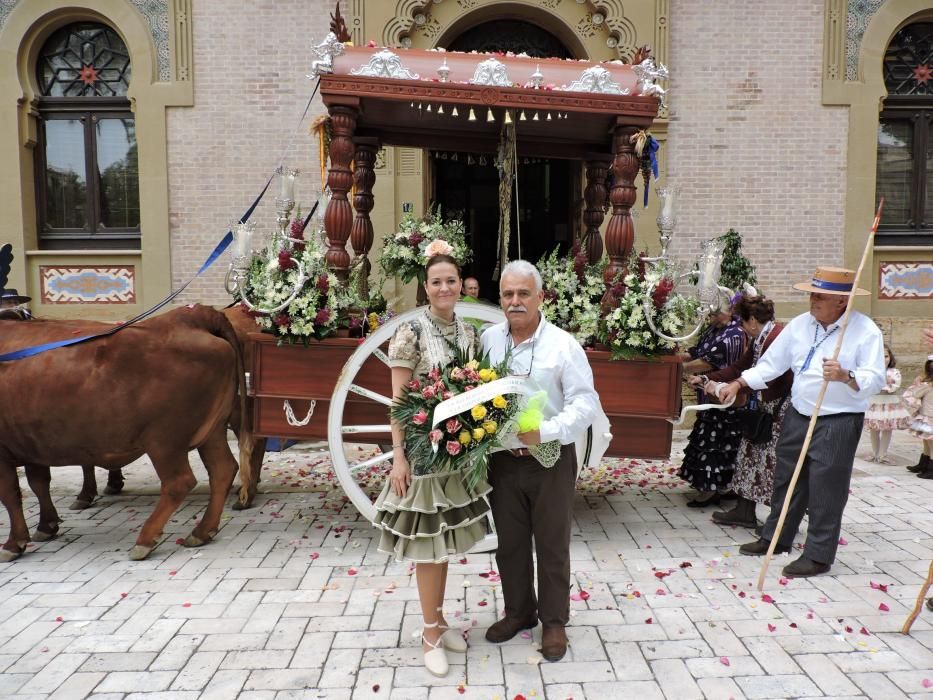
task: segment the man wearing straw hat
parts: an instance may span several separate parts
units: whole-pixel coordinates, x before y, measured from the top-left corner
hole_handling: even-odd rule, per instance
[[[810,311],[793,318],[754,368],[744,371],[739,379],[723,388],[719,397],[726,402],[745,386],[758,390],[789,369],[794,373],[790,410],[786,412],[776,452],[777,462],[771,510],[758,541],[742,545],[739,552],[748,555],[765,555],[777,528],[781,511],[824,381],[827,385],[805,461],[775,551],[789,552],[804,514],[808,512],[809,524],[803,555],[782,569],[786,577],[807,577],[827,572],[835,558],[858,441],[869,399],[886,384],[882,334],[874,322],[864,314],[852,311],[847,326],[840,328],[849,295],[868,295],[867,291],[855,287],[855,272],[842,268],[818,267],[811,281],[793,285],[795,289],[810,292]],[[845,336],[837,359],[832,359],[839,336]]]

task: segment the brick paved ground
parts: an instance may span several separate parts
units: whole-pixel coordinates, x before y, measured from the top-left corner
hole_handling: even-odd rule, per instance
[[[126,495],[103,498],[86,512],[67,511],[81,478],[77,467],[53,471],[53,494],[65,520],[59,540],[34,546],[18,561],[0,566],[0,698],[405,698],[575,698],[715,698],[864,697],[891,700],[933,692],[933,615],[924,612],[908,638],[897,634],[931,560],[933,482],[915,479],[901,467],[858,462],[837,562],[829,576],[786,582],[777,580],[786,556],[776,558],[766,591],[774,600],[766,603],[754,588],[759,561],[737,555],[749,531],[715,526],[707,514],[683,507],[689,494],[663,464],[613,462],[585,482],[576,501],[572,554],[575,587],[568,656],[558,664],[541,663],[535,645],[541,631],[501,646],[487,644],[482,633],[502,607],[491,555],[470,555],[451,565],[446,605],[449,618],[473,630],[467,655],[453,655],[450,676],[436,680],[421,668],[416,589],[408,566],[390,563],[374,550],[373,533],[326,477],[324,454],[311,446],[268,457],[258,509],[226,513],[218,540],[201,549],[184,549],[175,540],[187,534],[207,500],[203,480],[147,562],[130,562],[126,556],[157,492],[153,473],[142,465],[129,468]],[[916,443],[898,435],[893,452],[900,465],[916,462]],[[30,525],[36,520],[35,499],[27,497]]]

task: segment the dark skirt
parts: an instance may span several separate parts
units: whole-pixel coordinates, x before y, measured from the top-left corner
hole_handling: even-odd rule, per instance
[[[728,489],[732,481],[738,449],[741,439],[740,426],[735,410],[730,408],[700,411],[689,438],[679,476],[699,491],[723,491]]]

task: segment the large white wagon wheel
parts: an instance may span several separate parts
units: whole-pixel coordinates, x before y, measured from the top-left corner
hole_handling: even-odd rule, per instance
[[[348,460],[345,443],[354,443],[353,435],[384,435],[378,442],[388,444],[392,442],[388,413],[393,398],[356,383],[361,369],[371,357],[375,357],[383,363],[386,379],[390,374],[387,357],[381,348],[401,323],[418,319],[423,313],[423,309],[416,309],[395,317],[367,337],[349,358],[337,379],[328,414],[328,445],[334,470],[345,493],[361,514],[371,522],[376,514],[374,503],[363,485],[373,486],[370,482],[375,472],[384,469],[392,460],[394,449],[355,461]],[[346,424],[344,419],[347,397],[350,392],[384,406],[385,423],[360,425]],[[505,320],[503,312],[497,307],[480,303],[459,302],[454,309],[458,317],[476,319],[496,324]],[[497,537],[493,532],[475,546],[473,552],[493,551],[497,545]]]

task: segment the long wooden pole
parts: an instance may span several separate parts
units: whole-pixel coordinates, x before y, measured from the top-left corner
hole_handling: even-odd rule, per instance
[[[902,634],[909,634],[910,630],[920,611],[927,593],[933,583],[933,561],[931,561],[926,579],[919,592],[912,610],[901,629]]]
[[[820,391],[811,416],[807,432],[790,482],[785,497],[781,512],[758,578],[757,587],[759,591],[763,590],[765,577],[779,539],[802,467],[806,458],[819,413],[829,381],[824,378]],[[875,215],[853,282],[853,288],[848,297],[846,307],[832,359],[837,361],[847,328],[855,297],[855,291],[873,245],[873,240],[879,224],[884,204],[884,198],[882,197]]]

